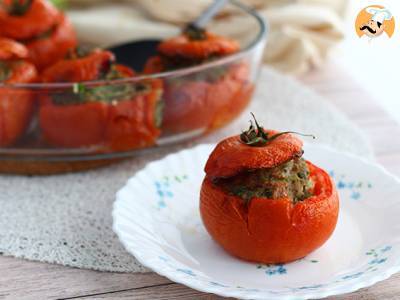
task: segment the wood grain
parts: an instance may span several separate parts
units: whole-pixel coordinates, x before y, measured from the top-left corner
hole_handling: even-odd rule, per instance
[[[6,257],[0,257],[0,299],[95,299],[220,299],[224,298],[199,292],[175,283],[153,273],[143,274],[129,274],[107,273],[77,269],[28,261]],[[400,176],[400,127],[365,91],[346,75],[346,72],[331,64],[321,70],[310,73],[299,79],[311,88],[322,95],[363,129],[364,133],[371,139],[377,160],[393,173]],[[396,275],[391,278],[372,287],[351,294],[328,298],[332,300],[373,300],[380,299],[385,300],[400,299],[400,275]]]
[[[112,291],[124,290],[145,287],[151,285],[159,285],[171,282],[165,278],[152,273],[141,274],[107,273],[80,269],[29,261],[7,257],[0,257],[0,299],[56,299],[68,297],[75,297],[83,295],[105,293]]]

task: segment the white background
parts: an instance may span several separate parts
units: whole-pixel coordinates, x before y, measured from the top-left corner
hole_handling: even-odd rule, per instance
[[[373,1],[367,0],[352,0],[347,13],[346,22],[346,38],[339,48],[334,54],[334,59],[345,65],[347,69],[353,76],[366,90],[370,92],[375,99],[400,123],[400,20],[400,0],[388,0],[384,1],[378,0]],[[356,17],[361,9],[369,5],[375,4],[384,6],[391,11],[395,19],[396,27],[395,31],[391,39],[383,44],[373,40],[369,43],[367,43],[356,35],[354,27]]]

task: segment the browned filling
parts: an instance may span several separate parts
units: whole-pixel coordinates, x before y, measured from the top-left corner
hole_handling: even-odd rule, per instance
[[[74,84],[74,90],[72,94],[63,92],[57,94],[53,94],[52,97],[53,104],[58,105],[68,105],[81,104],[91,102],[103,102],[111,104],[114,104],[120,101],[132,100],[135,97],[140,94],[146,94],[151,92],[151,87],[143,81],[135,84],[128,83],[110,84],[101,84],[97,86],[87,86],[83,83],[78,83]],[[116,67],[114,64],[110,64],[107,71],[101,69],[99,80],[113,80],[125,78]]]
[[[288,162],[273,168],[264,168],[253,170],[247,170],[229,178],[222,178],[214,180],[214,184],[221,187],[230,194],[237,196],[248,202],[254,197],[263,198],[276,199],[286,197],[290,198],[294,203],[301,201],[311,196],[310,191],[314,185],[310,179],[310,173],[306,161],[302,158],[294,158]]]
[[[6,81],[11,76],[12,72],[11,67],[9,63],[3,62],[0,61],[0,82]]]

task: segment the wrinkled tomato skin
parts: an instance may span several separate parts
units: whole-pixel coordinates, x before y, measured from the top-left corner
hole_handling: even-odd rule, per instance
[[[205,167],[205,172],[210,178],[227,177],[233,176],[244,170],[262,168],[273,168],[290,160],[297,155],[302,154],[303,141],[291,134],[286,134],[280,136],[263,146],[255,147],[251,147],[242,142],[239,135],[226,138],[219,143],[217,145],[210,155]],[[269,130],[264,131],[270,136],[277,134],[277,131]]]
[[[27,48],[23,45],[11,39],[5,38],[0,38],[0,60],[5,61],[10,60],[14,60],[26,58],[28,56],[28,52]]]
[[[148,82],[152,89],[147,93],[142,95],[138,95],[129,101],[122,101],[114,105],[110,105],[109,110],[109,117],[105,134],[105,139],[110,150],[115,151],[126,151],[139,148],[142,148],[154,145],[161,132],[156,124],[155,113],[157,104],[160,99],[162,84],[160,80],[156,79]]]
[[[13,145],[25,132],[30,123],[35,104],[35,98],[31,91],[26,89],[14,88],[4,86],[0,88],[0,147],[5,147]],[[36,82],[37,77],[37,73],[36,69],[31,63],[21,61],[12,64],[12,75],[3,83],[7,84],[28,83]]]
[[[232,54],[240,50],[240,45],[234,40],[208,32],[205,34],[207,38],[200,40],[192,40],[185,34],[165,40],[158,45],[158,52],[166,56],[173,57],[181,57],[199,59],[205,59],[215,55],[224,56]]]
[[[57,82],[80,82],[97,80],[102,72],[106,69],[107,70],[110,64],[115,61],[115,57],[113,53],[97,49],[85,57],[76,59],[66,60],[62,60],[49,67],[42,72],[41,77],[42,82],[46,83]]]
[[[56,105],[52,102],[52,95],[43,96],[40,102],[39,117],[39,121],[42,133],[45,139],[49,144],[57,147],[72,148],[95,146],[101,145],[104,141],[105,125],[108,119],[108,105],[104,103],[99,102],[80,104]],[[58,82],[78,82],[96,80],[102,71],[104,67],[108,65],[115,60],[114,56],[111,52],[99,50],[96,50],[87,56],[79,59],[62,60],[44,70],[41,76],[41,80],[45,83]],[[67,93],[66,91],[61,93]]]
[[[295,204],[288,198],[277,199],[253,198],[247,206],[243,200],[235,196],[228,194],[218,186],[214,185],[208,175],[204,180],[201,188],[200,203],[200,211],[203,222],[207,230],[214,240],[233,256],[249,261],[261,263],[284,263],[293,261],[304,257],[324,244],[334,231],[337,222],[339,210],[339,199],[334,183],[325,171],[307,162],[315,186],[313,196]]]
[[[51,65],[64,58],[67,54],[70,49],[74,49],[77,45],[77,40],[75,32],[69,20],[62,14],[58,17],[59,21],[55,26],[53,33],[49,37],[43,38],[39,38],[29,42],[26,45],[29,51],[29,59],[40,71]]]
[[[18,40],[26,40],[41,34],[45,32],[57,23],[57,19],[60,13],[58,11],[49,1],[43,0],[32,0],[32,3],[27,11],[21,16],[16,16],[10,15],[4,6],[0,6],[0,36],[2,36]],[[4,0],[7,7],[12,1],[10,0]]]

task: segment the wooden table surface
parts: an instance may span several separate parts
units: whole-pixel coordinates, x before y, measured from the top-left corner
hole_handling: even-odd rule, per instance
[[[142,274],[129,274],[107,273],[77,269],[60,266],[22,260],[9,257],[0,257],[0,299],[162,299],[223,299],[216,296],[199,292],[172,282],[167,279],[152,273]],[[400,176],[400,126],[384,112],[374,100],[341,69],[332,63],[327,65],[322,69],[308,74],[299,79],[318,93],[323,95],[363,129],[372,142],[377,160],[393,173]],[[400,274],[372,287],[361,290],[357,292],[329,299],[341,300],[360,299],[366,300],[385,299],[400,299]]]

